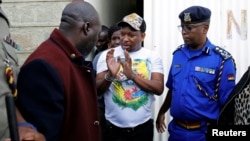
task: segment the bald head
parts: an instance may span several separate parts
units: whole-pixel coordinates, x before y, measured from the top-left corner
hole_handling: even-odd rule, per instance
[[[67,5],[64,9],[62,13],[61,22],[59,28],[65,32],[70,32],[67,30],[72,30],[77,24],[88,21],[89,22],[93,21],[95,19],[98,17],[98,13],[97,12],[93,6],[87,2],[81,1],[75,1]]]
[[[84,1],[76,1],[71,3],[66,6],[62,13],[61,22],[59,28],[59,29],[74,46],[85,56],[87,56],[91,51],[97,41],[98,33],[100,32],[101,28],[100,20],[99,19],[99,15],[95,8],[89,3]]]

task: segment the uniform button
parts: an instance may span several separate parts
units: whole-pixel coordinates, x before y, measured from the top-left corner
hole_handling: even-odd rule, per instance
[[[86,71],[90,73],[91,71],[92,70],[88,70]]]
[[[71,54],[71,58],[75,58],[77,56],[74,54],[75,53]]]
[[[98,121],[94,121],[94,126],[99,126],[100,124],[100,122]]]

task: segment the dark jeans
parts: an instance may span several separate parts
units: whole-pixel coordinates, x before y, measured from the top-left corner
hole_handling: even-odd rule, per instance
[[[101,130],[101,141],[105,141],[105,139],[104,138],[106,133],[105,132],[106,119],[105,118],[105,110],[106,109],[102,108],[99,107],[100,122]]]
[[[153,119],[151,119],[146,122],[133,128],[121,128],[116,126],[112,124],[108,121],[106,121],[105,130],[105,137],[104,141],[153,141],[154,130]]]

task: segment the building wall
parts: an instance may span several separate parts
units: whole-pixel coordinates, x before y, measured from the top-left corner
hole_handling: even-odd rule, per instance
[[[49,34],[54,28],[58,26],[62,10],[69,1],[70,0],[57,0],[59,1],[53,0],[3,0],[2,7],[9,19],[11,24],[11,35],[15,42],[21,46],[21,51],[17,51],[19,59],[21,65],[27,57],[41,42],[48,38]]]
[[[22,48],[22,50],[17,52],[21,65],[29,54],[43,41],[47,39],[51,32],[54,28],[58,27],[60,21],[61,13],[63,9],[71,0],[4,0],[1,6],[7,15],[10,21],[11,25],[11,31],[12,37]],[[94,6],[97,10],[100,15],[100,19],[103,24],[109,26],[118,21],[125,15],[132,11],[136,11],[136,1],[134,0],[86,0]]]

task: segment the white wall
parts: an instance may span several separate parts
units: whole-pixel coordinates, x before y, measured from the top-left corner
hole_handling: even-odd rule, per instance
[[[237,76],[236,80],[238,81],[243,74],[247,69],[250,64],[250,44],[248,24],[250,23],[250,16],[247,10],[249,6],[249,1],[245,0],[184,0],[153,0],[155,1],[148,0],[144,0],[144,17],[147,23],[148,27],[147,32],[147,36],[145,40],[145,47],[150,48],[157,50],[162,57],[164,61],[165,69],[165,81],[167,76],[172,57],[172,53],[176,48],[179,45],[183,43],[182,39],[181,34],[177,29],[177,27],[180,23],[178,16],[179,13],[186,8],[193,5],[199,5],[204,6],[210,8],[212,12],[210,28],[208,34],[209,39],[215,44],[220,46],[227,50],[232,54],[235,59],[237,68]],[[159,109],[165,98],[166,94],[164,93],[162,96],[158,97],[155,103],[154,113],[156,118]],[[155,141],[166,141],[169,133],[160,134],[155,131]],[[237,24],[234,24],[232,21],[228,22],[228,11],[231,10]],[[232,35],[231,39],[226,36],[228,36],[227,29],[229,27],[229,23],[231,23]],[[237,33],[236,26],[238,23],[240,33]],[[166,120],[167,124],[171,118],[167,112],[168,117]],[[244,10],[246,10],[246,17],[244,17]]]

